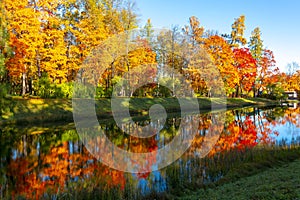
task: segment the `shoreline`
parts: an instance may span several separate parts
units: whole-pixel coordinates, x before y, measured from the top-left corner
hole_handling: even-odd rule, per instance
[[[259,163],[255,165],[253,164],[253,168],[249,169],[249,174],[244,173],[235,173],[236,176],[240,175],[240,177],[233,178],[233,177],[228,178],[220,184],[212,185],[192,191],[187,191],[184,195],[175,197],[177,199],[187,199],[191,200],[202,199],[245,199],[243,198],[252,199],[280,199],[284,197],[286,199],[299,199],[300,190],[298,184],[300,180],[298,174],[300,170],[300,159],[293,157],[290,161],[284,162],[279,160],[277,164],[273,163],[273,166],[268,167],[263,164]],[[247,166],[248,162],[243,165]]]
[[[7,98],[2,100],[4,107],[0,117],[0,125],[6,125],[15,124],[15,125],[52,123],[57,122],[73,122],[72,103],[72,99],[51,99],[29,98],[25,99],[21,98]],[[199,107],[201,113],[206,113],[211,111],[211,107],[212,101],[217,111],[219,106],[219,108],[234,109],[242,108],[250,106],[260,107],[269,106],[275,106],[280,104],[277,101],[260,98],[227,98],[225,103],[224,99],[212,98],[214,99],[205,98],[197,98]],[[147,116],[150,107],[155,104],[159,104],[163,106],[168,113],[176,113],[180,112],[180,106],[176,98],[131,98],[129,107],[131,116],[136,117],[143,117]],[[112,115],[110,99],[106,98],[95,100],[96,104],[96,112],[98,119],[103,120],[112,119]],[[186,100],[187,104],[190,101],[189,107],[191,114],[196,105],[191,100]]]

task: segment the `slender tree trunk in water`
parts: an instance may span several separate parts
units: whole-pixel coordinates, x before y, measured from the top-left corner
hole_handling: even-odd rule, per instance
[[[22,73],[22,96],[24,96],[26,92],[26,73],[24,73],[26,72]]]
[[[256,126],[256,108],[254,106],[253,110],[254,108],[253,121],[254,125]]]
[[[24,135],[22,136],[23,144],[23,154],[26,158],[27,154],[27,142],[26,138],[27,140],[26,135]]]
[[[66,159],[68,164],[67,166],[67,170],[69,175],[71,174],[70,165],[70,144],[71,143],[67,142],[67,149],[68,155]],[[69,186],[69,181],[68,174],[65,178],[65,182],[67,187]]]

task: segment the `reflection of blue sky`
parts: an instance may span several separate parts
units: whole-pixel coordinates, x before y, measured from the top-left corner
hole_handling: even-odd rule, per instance
[[[270,137],[275,139],[277,143],[278,142],[285,138],[288,145],[294,137],[294,139],[300,138],[300,127],[296,127],[296,125],[288,121],[284,124],[280,123],[284,120],[286,120],[286,116],[278,117],[276,119],[276,125],[269,124],[271,125],[265,126],[267,120],[264,116],[267,114],[265,110],[257,109],[254,118],[253,113],[245,113],[246,115],[241,115],[239,117],[235,116],[235,120],[245,121],[247,114],[250,118],[255,124],[258,130],[271,129],[271,134],[269,134]],[[164,175],[164,170],[160,171],[156,169],[158,169],[157,163],[161,162],[163,158],[156,156],[156,162],[151,167],[151,169],[156,171],[151,172],[149,176],[146,179],[142,178],[139,179],[134,173],[133,175],[135,182],[136,180],[137,186],[142,194],[149,194],[151,191],[162,192],[167,190],[167,180]],[[190,180],[192,179],[192,175],[190,172],[193,167],[191,160],[186,161],[188,162],[183,162],[182,158],[179,158],[174,164],[179,165],[180,169],[179,176],[186,176]],[[164,134],[157,134],[155,138],[159,149],[165,145],[164,138]],[[210,178],[208,174],[204,181],[212,181],[215,177],[211,177]],[[300,120],[300,113],[295,120]],[[280,135],[276,136],[275,132],[278,132]],[[221,178],[218,175],[217,178]],[[257,132],[260,133],[260,131]],[[202,172],[205,173],[205,171]]]
[[[275,126],[271,126],[271,129],[275,131],[278,131],[279,135],[276,138],[277,141],[281,141],[283,139],[287,139],[288,144],[292,139],[293,138],[295,139],[300,136],[300,128],[295,126],[295,125],[290,122],[285,123],[287,124],[282,125],[280,124]]]
[[[291,142],[293,138],[297,139],[298,136],[300,140],[300,127],[298,127],[294,124],[289,121],[288,120],[285,124],[281,124],[281,121],[285,120],[287,120],[282,117],[276,119],[277,124],[275,125],[271,125],[267,127],[262,126],[267,120],[260,117],[263,117],[264,113],[261,109],[259,117],[258,113],[255,113],[255,117],[252,115],[249,116],[252,121],[254,122],[257,129],[258,130],[261,128],[263,131],[266,127],[272,130],[272,134],[269,134],[270,137],[275,139],[276,143],[282,140],[286,140],[286,144]],[[240,120],[245,121],[246,117],[247,116],[241,116]],[[299,113],[296,119],[296,120],[300,121],[300,115]],[[235,120],[238,120],[237,116],[235,116]],[[274,133],[278,132],[278,136]]]
[[[150,189],[148,181],[145,179],[139,179],[138,183],[138,187],[140,190],[142,194],[146,194],[150,192]]]
[[[151,177],[150,175],[152,182],[152,186],[154,190],[160,192],[165,191],[167,187],[166,185],[166,181],[164,177],[163,178],[160,171],[154,171],[153,173],[152,171]]]
[[[150,174],[147,179],[141,178],[139,179],[136,174],[133,174],[133,177],[138,180],[138,181],[137,185],[143,195],[147,194],[154,190],[154,191],[159,192],[161,192],[166,191],[167,187],[167,184],[165,178],[163,177],[162,176],[160,171],[154,171],[150,173]]]

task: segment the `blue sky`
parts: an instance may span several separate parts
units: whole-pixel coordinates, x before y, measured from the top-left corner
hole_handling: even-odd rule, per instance
[[[227,1],[217,0],[213,1],[207,0],[136,0],[137,8],[137,12],[140,16],[140,25],[143,26],[149,17],[154,27],[159,28],[170,28],[175,25],[183,26],[187,24],[190,16],[195,16],[199,19],[201,24],[205,29],[216,30],[220,33],[230,33],[232,24],[236,18],[243,14],[246,18],[245,24],[246,28],[245,35],[248,40],[252,30],[256,27],[260,27],[265,47],[273,51],[277,62],[277,66],[283,71],[288,63],[295,61],[300,64],[300,1],[296,0],[225,0]]]

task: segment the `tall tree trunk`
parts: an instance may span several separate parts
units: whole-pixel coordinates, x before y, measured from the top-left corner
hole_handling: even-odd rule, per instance
[[[240,96],[241,97],[243,97],[243,90],[241,86],[240,88],[240,92],[239,90]]]
[[[38,71],[38,78],[42,77],[41,76],[40,60],[40,58],[39,52],[37,49],[36,51],[36,63]]]
[[[29,94],[33,94],[33,81],[31,77],[28,82],[28,90]]]
[[[255,98],[256,97],[256,93],[255,86],[253,88],[253,97]]]
[[[236,89],[236,93],[235,97],[239,97],[239,88],[241,87],[237,86]]]
[[[22,96],[24,96],[26,92],[26,72],[23,72],[22,75]]]

